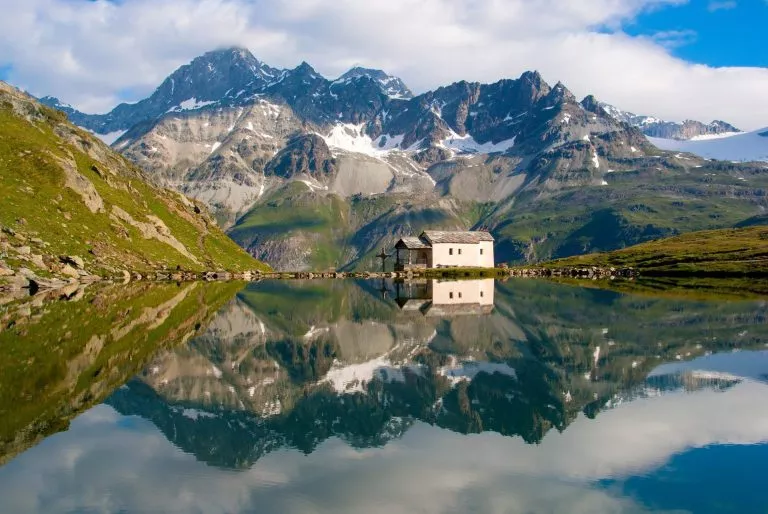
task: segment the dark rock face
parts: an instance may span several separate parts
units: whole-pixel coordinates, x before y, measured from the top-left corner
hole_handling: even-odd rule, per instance
[[[526,72],[517,80],[505,79],[492,84],[471,83],[463,81],[418,96],[406,102],[392,102],[388,105],[387,113],[371,124],[371,132],[373,137],[383,134],[404,134],[403,149],[416,144],[426,149],[454,133],[462,137],[471,134],[474,140],[479,143],[506,141],[519,134],[529,120],[531,112],[546,107],[541,101],[552,91],[537,72]],[[547,101],[557,104],[558,98],[552,97]]]
[[[601,116],[606,117],[610,116],[605,110],[597,99],[597,98],[592,95],[587,95],[581,102],[581,106],[587,111],[595,114]]]
[[[285,148],[278,153],[267,165],[264,171],[266,176],[275,176],[288,179],[304,174],[319,178],[332,174],[335,170],[335,162],[327,145],[322,138],[314,134],[296,136],[290,140]]]
[[[329,81],[316,72],[309,64],[303,63],[298,67],[283,73],[279,81],[267,87],[264,91],[266,95],[280,99],[289,105],[304,120],[317,124],[323,124],[337,121],[356,124],[368,121],[383,108],[388,99],[377,80],[363,75],[343,81]]]

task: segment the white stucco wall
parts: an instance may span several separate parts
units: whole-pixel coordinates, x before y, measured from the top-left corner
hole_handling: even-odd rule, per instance
[[[482,242],[478,244],[466,244],[444,243],[433,244],[432,267],[448,266],[469,267],[494,267],[493,242]],[[481,248],[483,252],[481,256],[480,252]],[[450,250],[453,250],[452,255]]]
[[[483,241],[478,244],[483,253],[479,257],[479,267],[487,267],[491,268],[495,267],[494,242],[490,241]]]
[[[444,281],[432,280],[432,304],[439,305],[472,304],[489,305],[493,305],[494,299],[494,279],[482,279],[480,280]]]

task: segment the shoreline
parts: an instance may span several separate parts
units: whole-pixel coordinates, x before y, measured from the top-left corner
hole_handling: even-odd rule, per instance
[[[78,267],[79,274],[75,276],[54,274],[43,278],[28,268],[13,269],[4,267],[5,274],[0,275],[0,291],[5,292],[24,290],[36,291],[41,290],[52,290],[79,283],[108,282],[117,283],[150,282],[233,281],[348,279],[402,279],[406,280],[423,279],[503,279],[513,277],[564,277],[590,279],[604,278],[620,278],[631,279],[640,275],[631,268],[565,268],[559,269],[537,268],[450,268],[381,272],[366,271],[358,272],[332,271],[277,271],[263,272],[258,270],[241,272],[219,271],[125,271],[119,274],[107,274],[101,275],[88,273],[82,267]]]
[[[369,279],[420,280],[436,279],[453,280],[526,278],[592,280],[622,280],[633,281],[640,278],[656,279],[663,278],[677,279],[683,278],[731,279],[738,278],[768,278],[766,274],[748,270],[741,272],[724,272],[716,270],[690,270],[683,272],[658,273],[651,270],[642,271],[629,267],[573,266],[551,267],[543,266],[533,267],[461,268],[445,268],[387,272],[365,271],[273,271],[265,272],[256,270],[243,272],[217,271],[188,271],[178,270],[138,271],[99,275],[88,273],[80,267],[78,277],[56,275],[42,277],[27,268],[17,269],[3,268],[4,273],[0,275],[0,294],[20,297],[19,293],[33,295],[39,291],[50,291],[70,287],[74,284],[88,284],[98,282],[125,284],[133,282],[190,282],[233,281],[254,282],[264,280],[324,280]]]

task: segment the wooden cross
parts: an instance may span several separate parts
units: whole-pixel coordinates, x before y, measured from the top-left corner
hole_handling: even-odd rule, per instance
[[[387,254],[386,254],[385,250],[382,246],[381,254],[376,255],[376,257],[381,259],[382,263],[382,272],[386,271],[385,267],[386,259],[392,256]]]

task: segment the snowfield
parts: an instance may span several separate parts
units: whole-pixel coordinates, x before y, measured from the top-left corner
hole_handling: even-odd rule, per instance
[[[319,134],[325,141],[331,150],[359,153],[378,158],[384,157],[395,151],[408,152],[415,151],[420,147],[421,141],[405,149],[401,148],[404,135],[382,135],[373,141],[365,132],[365,125],[340,124],[334,126],[329,134]],[[515,145],[515,137],[496,143],[488,142],[480,144],[469,134],[462,136],[452,132],[449,136],[436,145],[449,150],[457,154],[465,154],[506,152]]]
[[[105,134],[94,133],[94,135],[100,139],[101,141],[110,146],[116,141],[123,135],[128,131],[122,130],[120,131],[116,131]]]
[[[482,144],[475,141],[471,135],[460,136],[454,132],[449,137],[445,139],[438,145],[457,153],[462,154],[470,153],[471,154],[478,153],[485,154],[501,152],[502,153],[507,151],[513,147],[515,142],[515,137],[497,143],[487,142]]]
[[[358,153],[378,158],[384,157],[391,152],[400,150],[400,145],[403,139],[404,135],[384,135],[380,136],[374,141],[365,132],[365,125],[343,124],[337,124],[332,129],[330,133],[326,135],[319,134],[325,141],[331,150],[340,150],[353,153]]]
[[[727,135],[723,134],[722,137],[703,136],[687,141],[648,137],[649,141],[659,149],[687,152],[697,155],[703,158],[742,162],[759,161],[768,161],[768,127],[756,131]]]
[[[174,112],[194,110],[200,109],[209,105],[216,103],[215,101],[199,101],[194,97],[181,102],[179,105],[170,108],[167,112]]]

